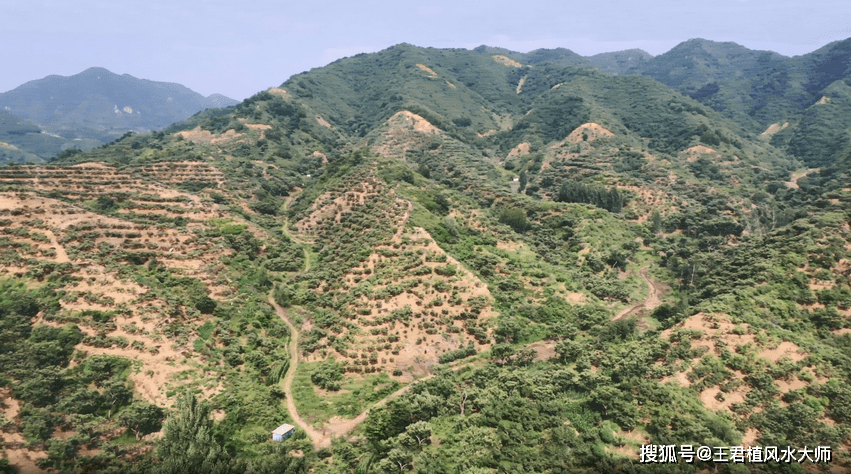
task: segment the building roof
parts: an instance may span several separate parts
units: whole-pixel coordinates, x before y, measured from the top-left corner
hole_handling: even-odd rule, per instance
[[[287,433],[295,428],[293,425],[287,424],[283,424],[271,432],[273,433],[272,434],[282,435]]]

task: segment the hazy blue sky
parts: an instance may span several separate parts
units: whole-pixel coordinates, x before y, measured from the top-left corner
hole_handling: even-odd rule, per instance
[[[656,56],[685,40],[698,37],[720,41],[734,41],[752,49],[767,49],[791,56],[810,52],[832,41],[851,37],[851,3],[846,0],[717,0],[713,2],[688,0],[636,1],[542,1],[526,0],[475,2],[432,0],[338,2],[334,1],[186,0],[0,0],[0,93],[49,74],[72,75],[94,65],[146,79],[177,82],[205,95],[217,92],[240,100],[268,87],[280,85],[288,76],[361,52],[373,52],[404,41],[419,46],[472,48],[484,44],[525,52],[539,48],[565,47],[583,55],[638,47]]]

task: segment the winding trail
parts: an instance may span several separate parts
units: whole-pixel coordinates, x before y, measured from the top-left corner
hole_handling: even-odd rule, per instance
[[[291,335],[289,345],[290,363],[284,381],[284,389],[289,415],[298,426],[306,432],[313,442],[315,446],[320,447],[319,442],[323,436],[320,432],[305,422],[303,418],[298,414],[295,404],[292,392],[292,385],[298,366],[299,361],[298,350],[298,344],[299,334],[295,327],[290,320],[286,312],[274,299],[273,292],[269,293],[269,302],[273,307],[276,313],[285,323],[289,328]]]
[[[288,413],[298,427],[305,431],[312,441],[316,449],[329,447],[333,437],[340,437],[349,433],[367,418],[371,409],[382,406],[392,399],[401,395],[410,389],[416,381],[409,384],[390,394],[374,404],[357,416],[351,419],[345,419],[333,418],[319,430],[307,423],[298,413],[293,396],[292,386],[299,362],[298,345],[299,333],[288,317],[287,311],[276,302],[270,291],[269,302],[273,307],[276,313],[288,326],[292,335],[289,344],[290,364],[285,377],[283,389],[286,397]],[[434,376],[430,375],[417,381],[426,380]]]
[[[293,241],[302,246],[304,252],[305,266],[302,272],[306,272],[310,270],[310,258],[308,248],[313,242],[304,241],[294,235],[289,229],[289,222],[288,217],[286,214],[290,204],[296,196],[294,193],[285,198],[284,207],[285,218],[282,227],[282,233]]]
[[[410,390],[415,383],[432,378],[433,374],[412,382],[385,397],[372,405],[354,418],[346,419],[335,417],[324,423],[321,429],[315,428],[306,422],[299,414],[293,397],[292,386],[299,362],[299,354],[298,350],[299,332],[289,317],[288,312],[275,301],[274,290],[269,293],[268,300],[278,316],[283,320],[290,330],[291,336],[288,349],[291,361],[284,379],[283,389],[285,393],[288,413],[296,425],[303,430],[310,438],[315,448],[319,449],[331,446],[332,438],[345,436],[366,420],[371,410],[384,405],[390,400],[399,396]],[[649,293],[646,299],[621,311],[612,320],[617,320],[643,309],[651,310],[661,305],[660,296],[664,290],[659,285],[649,278],[647,272],[649,267],[645,266],[639,270],[639,275],[648,285]],[[312,243],[303,241],[291,233],[288,227],[288,218],[283,222],[282,233],[303,247],[305,262],[304,272],[309,271],[311,263],[308,247]],[[285,211],[295,196],[291,195],[285,202]],[[394,236],[394,240],[401,238],[402,225]],[[412,207],[410,203],[405,218],[409,216]]]
[[[288,412],[294,423],[308,435],[316,449],[330,447],[333,438],[347,435],[367,419],[371,410],[384,405],[390,400],[399,396],[410,390],[412,386],[418,382],[432,378],[433,374],[412,382],[392,393],[375,403],[358,415],[350,419],[335,417],[324,423],[321,429],[315,428],[306,422],[299,414],[293,397],[292,386],[299,362],[299,354],[298,350],[299,332],[291,320],[287,311],[274,300],[273,291],[270,291],[268,299],[278,316],[283,320],[290,330],[291,336],[288,349],[291,361],[284,379],[283,389],[285,394]],[[661,305],[661,299],[664,289],[656,282],[650,279],[647,273],[649,267],[645,266],[639,270],[639,275],[648,285],[649,292],[644,301],[626,308],[616,315],[612,320],[617,320],[644,309],[652,310]],[[282,229],[285,235],[303,247],[305,262],[304,273],[310,269],[310,258],[308,247],[312,243],[303,241],[291,233],[288,227],[288,220],[284,221]],[[285,202],[285,211],[294,197],[290,196]],[[400,239],[403,225],[393,239]],[[410,214],[411,206],[404,217]],[[460,366],[453,369],[457,370]]]
[[[632,306],[626,308],[619,313],[612,319],[613,321],[617,320],[644,309],[651,311],[661,305],[661,295],[663,291],[657,282],[650,279],[647,274],[648,266],[644,266],[639,271],[639,275],[646,283],[649,289],[649,294],[645,300]]]
[[[341,437],[351,432],[367,418],[371,409],[385,405],[388,401],[401,395],[408,391],[416,382],[433,378],[433,374],[410,383],[385,397],[372,405],[354,418],[349,419],[333,418],[323,425],[321,429],[316,429],[305,421],[299,414],[293,397],[292,386],[299,362],[298,342],[299,338],[299,332],[289,317],[288,312],[274,300],[274,289],[268,295],[268,302],[288,327],[291,334],[288,350],[290,357],[290,363],[283,382],[283,388],[286,399],[288,412],[294,423],[308,435],[316,449],[330,447],[333,437]],[[304,272],[310,271],[310,256],[307,247],[311,243],[303,241],[295,236],[288,230],[288,218],[283,225],[282,230],[285,235],[303,247],[305,263]],[[290,196],[285,202],[285,211],[294,196]],[[406,219],[413,206],[409,203]]]
[[[352,419],[341,419],[337,417],[332,418],[323,428],[323,432],[327,437],[321,441],[327,444],[325,444],[320,447],[330,446],[331,436],[336,437],[340,437],[344,436],[352,431],[367,418],[371,410],[385,405],[388,401],[401,395],[410,390],[412,386],[418,382],[432,378],[434,375],[432,374],[412,382],[407,385],[388,395],[374,404]]]

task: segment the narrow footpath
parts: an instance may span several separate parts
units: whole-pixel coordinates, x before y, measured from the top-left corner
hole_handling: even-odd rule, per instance
[[[385,405],[390,400],[401,395],[409,390],[417,381],[412,382],[380,400],[352,419],[343,419],[336,417],[326,422],[321,429],[316,429],[305,421],[298,413],[293,396],[292,386],[299,362],[299,353],[298,348],[299,332],[291,320],[287,311],[274,300],[274,289],[268,294],[268,301],[278,315],[289,328],[291,335],[288,351],[290,356],[290,363],[284,379],[283,388],[286,398],[288,412],[294,423],[308,435],[316,449],[329,447],[333,437],[342,437],[351,432],[367,418],[371,409]],[[303,248],[304,254],[304,268],[302,272],[309,272],[311,264],[308,248],[311,243],[299,239],[289,231],[287,219],[282,226],[283,233]],[[290,196],[285,202],[285,211],[294,197],[294,196]],[[434,375],[430,375],[420,380],[425,380],[430,378]],[[407,211],[410,213],[412,205]]]
[[[340,419],[336,417],[324,424],[321,430],[315,428],[307,423],[298,413],[293,396],[292,386],[299,362],[298,345],[299,334],[295,327],[290,320],[286,311],[275,301],[270,291],[269,302],[273,307],[276,313],[289,327],[291,334],[289,346],[290,364],[283,382],[283,388],[286,398],[288,413],[298,427],[305,431],[312,441],[315,448],[319,449],[330,446],[333,437],[341,437],[351,432],[367,418],[371,409],[385,405],[388,401],[401,395],[409,390],[417,382],[431,378],[431,375],[410,383],[380,400],[357,416],[351,419]]]
[[[651,311],[661,305],[661,301],[660,297],[662,290],[657,283],[649,278],[647,272],[649,267],[645,266],[639,270],[639,275],[646,283],[649,290],[647,298],[641,302],[626,308],[616,315],[612,320],[615,321],[644,309]]]
[[[284,379],[284,385],[283,387],[286,398],[287,408],[290,416],[296,425],[307,433],[313,442],[314,446],[319,447],[319,442],[322,438],[322,433],[315,429],[304,421],[304,419],[299,415],[295,405],[292,390],[292,385],[298,366],[299,361],[298,350],[298,344],[299,334],[295,327],[289,319],[286,312],[274,299],[273,292],[269,293],[269,302],[273,307],[276,313],[285,323],[288,327],[291,335],[289,345],[290,363]]]

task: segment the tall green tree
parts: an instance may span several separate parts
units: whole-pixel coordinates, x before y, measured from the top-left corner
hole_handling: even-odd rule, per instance
[[[162,461],[159,472],[164,474],[194,472],[224,473],[229,471],[224,450],[213,435],[213,423],[210,417],[210,410],[208,406],[195,398],[194,394],[188,392],[179,400],[177,409],[168,419],[163,428],[163,437],[157,448],[157,455]]]
[[[654,210],[650,217],[651,225],[651,229],[654,234],[659,233],[662,229],[662,219],[661,215],[658,210]]]

